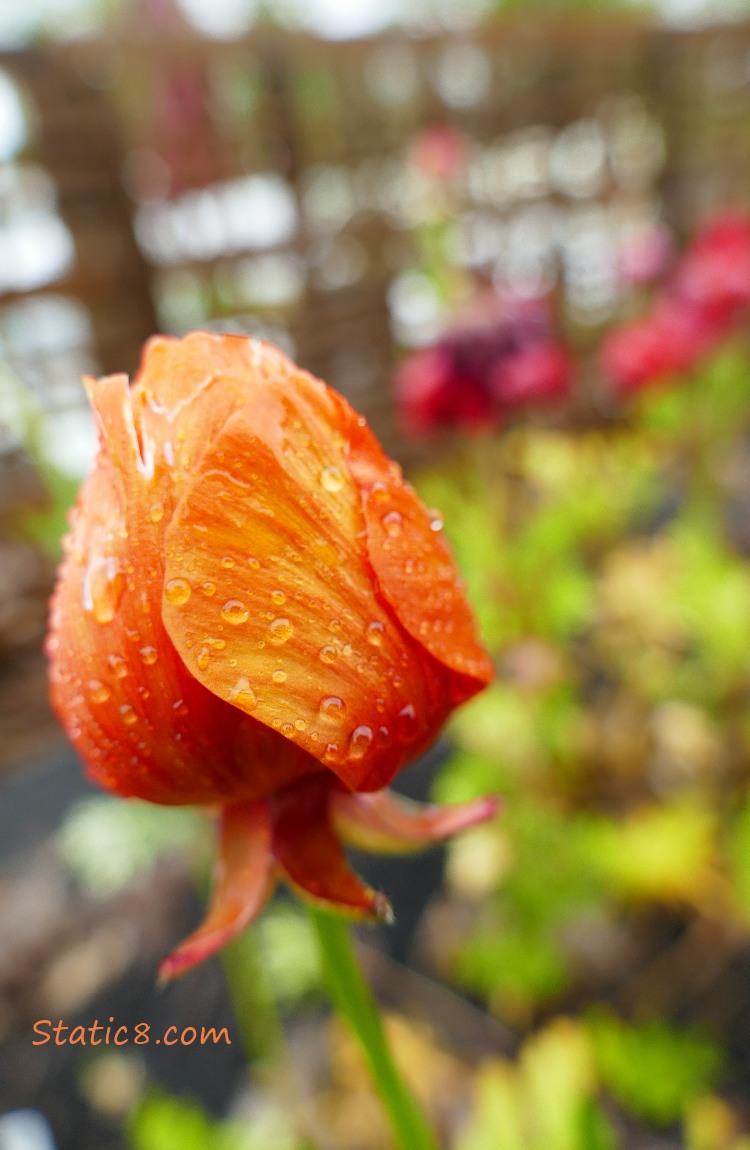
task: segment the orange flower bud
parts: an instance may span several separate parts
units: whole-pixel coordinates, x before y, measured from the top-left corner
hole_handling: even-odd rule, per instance
[[[206,804],[221,808],[221,842],[214,900],[205,923],[162,967],[170,977],[212,953],[254,918],[280,874],[308,897],[365,917],[387,917],[388,902],[348,871],[338,835],[368,843],[376,849],[412,849],[493,814],[494,799],[443,812],[413,812],[380,792],[399,770],[432,742],[451,709],[486,685],[492,674],[446,543],[420,501],[349,403],[267,344],[239,337],[194,333],[181,340],[154,338],[131,389],[124,375],[86,381],[100,431],[100,454],[79,495],[53,600],[49,643],[53,703],[91,778],[110,790],[164,804]]]

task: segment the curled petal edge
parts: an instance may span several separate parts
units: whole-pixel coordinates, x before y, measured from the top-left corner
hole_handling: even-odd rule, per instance
[[[165,984],[211,956],[252,923],[264,906],[280,876],[307,901],[352,918],[374,922],[392,921],[391,905],[384,894],[369,887],[349,868],[341,840],[374,853],[401,853],[419,850],[494,817],[500,809],[500,799],[494,795],[447,807],[417,804],[386,790],[370,793],[349,793],[334,786],[326,776],[315,775],[287,788],[270,799],[230,804],[224,809],[221,822],[219,854],[210,906],[203,923],[164,960],[159,969],[159,980]]]
[[[271,824],[267,804],[262,801],[232,803],[223,809],[221,820],[219,854],[215,870],[213,894],[208,912],[200,927],[179,945],[160,965],[158,978],[161,983],[166,983],[214,954],[239,934],[261,911],[272,891],[276,878],[271,846]]]
[[[332,824],[330,800],[333,793],[329,779],[324,776],[314,776],[278,794],[273,800],[273,851],[285,878],[306,900],[354,918],[376,922],[392,920],[392,910],[386,896],[363,883],[348,866],[341,843]]]
[[[455,834],[493,818],[500,811],[501,801],[497,796],[482,797],[467,803],[447,806],[425,805],[413,802],[387,790],[377,792],[352,794],[336,790],[331,797],[331,819],[336,832],[350,845],[374,853],[405,853],[418,850],[435,843],[441,842]]]

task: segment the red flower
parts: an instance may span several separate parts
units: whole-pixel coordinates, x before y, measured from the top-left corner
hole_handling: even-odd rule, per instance
[[[308,897],[368,918],[386,917],[388,902],[348,870],[338,836],[379,849],[410,847],[442,837],[494,813],[494,799],[455,808],[415,811],[380,789],[433,740],[451,709],[486,685],[492,673],[449,552],[422,504],[346,401],[266,344],[244,338],[194,333],[183,340],[153,339],[132,389],[123,375],[87,381],[102,440],[96,465],[81,490],[53,600],[49,648],[53,702],[92,779],[115,792],[165,804],[209,804],[221,810],[221,845],[214,900],[204,924],[162,966],[170,977],[215,951],[257,915],[279,874]]]
[[[630,392],[688,371],[730,332],[750,304],[750,218],[728,213],[706,224],[685,252],[667,286],[658,298],[650,314],[614,330],[604,341],[600,355],[601,372],[621,391]]]
[[[717,340],[716,324],[711,323],[702,310],[668,299],[657,307],[651,315],[633,321],[611,332],[604,340],[600,354],[600,362],[603,373],[623,393],[631,392],[681,374],[690,369],[711,347]]]
[[[573,359],[554,334],[548,313],[540,301],[492,301],[479,305],[477,316],[447,331],[434,346],[417,352],[403,361],[394,381],[396,399],[407,431],[418,435],[444,428],[459,428],[470,431],[503,423],[508,413],[518,408],[565,399],[569,392],[573,376]]]
[[[733,324],[741,311],[750,304],[750,219],[735,213],[726,213],[710,222],[698,235],[685,253],[674,279],[673,292],[676,297],[687,302],[702,313],[706,321],[722,327],[727,327]]]

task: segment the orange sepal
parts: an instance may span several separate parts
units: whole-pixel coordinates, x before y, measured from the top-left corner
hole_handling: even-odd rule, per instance
[[[171,980],[214,954],[250,924],[264,906],[273,888],[275,875],[271,847],[271,827],[267,803],[261,801],[231,803],[222,812],[219,856],[215,870],[214,887],[210,908],[200,927],[177,947],[159,966],[159,979],[163,982]]]
[[[350,869],[330,821],[330,801],[333,783],[330,776],[319,775],[312,777],[284,790],[271,800],[273,813],[273,850],[287,880],[306,899],[352,917],[374,921],[389,921],[392,915],[390,905],[385,895],[366,886]]]
[[[408,853],[442,841],[462,831],[494,817],[500,808],[500,799],[494,796],[483,797],[466,803],[447,806],[425,805],[416,803],[387,790],[370,793],[350,793],[335,791],[331,797],[331,820],[337,833],[350,845],[374,853]]]

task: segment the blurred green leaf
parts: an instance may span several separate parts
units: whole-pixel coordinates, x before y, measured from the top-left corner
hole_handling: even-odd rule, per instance
[[[715,1082],[722,1068],[723,1056],[718,1044],[707,1039],[694,1030],[677,1030],[660,1020],[637,1025],[627,1025],[612,1015],[603,1011],[591,1014],[588,1022],[603,1083],[616,1099],[637,1117],[655,1124],[664,1126],[681,1119],[689,1102],[707,1091]]]
[[[183,850],[199,841],[206,832],[206,822],[194,809],[157,806],[132,799],[128,800],[106,796],[96,796],[84,800],[72,809],[59,833],[58,846],[63,861],[87,890],[96,896],[107,897],[115,893],[138,875],[152,867],[159,857],[171,850]]]

